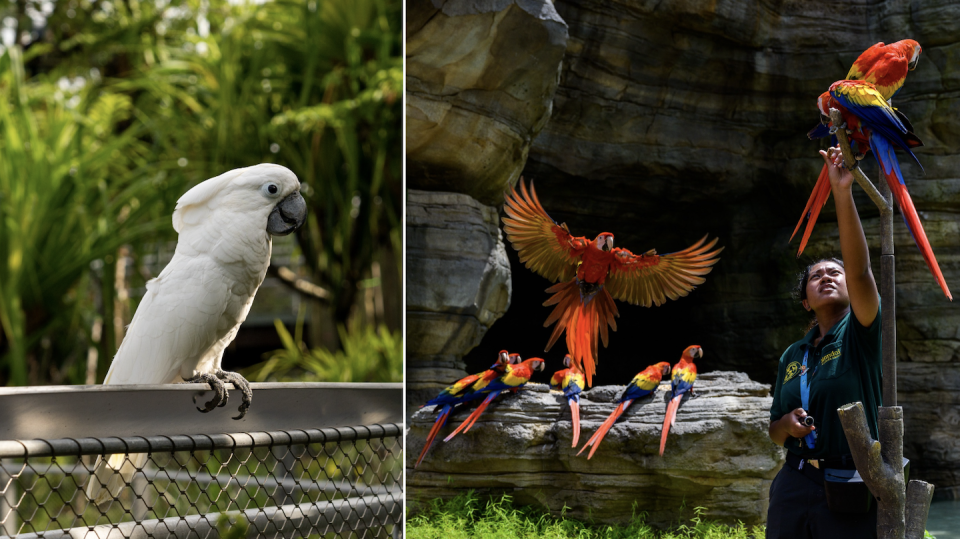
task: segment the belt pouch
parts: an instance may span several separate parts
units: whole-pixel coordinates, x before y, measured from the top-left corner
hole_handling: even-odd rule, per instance
[[[842,469],[824,468],[824,488],[828,507],[831,512],[844,513],[866,513],[871,509],[874,498],[860,476],[859,471]],[[909,473],[909,459],[903,458],[904,482],[908,481]]]
[[[828,507],[831,512],[842,513],[865,513],[870,510],[873,502],[873,496],[856,470],[825,468],[823,472],[824,483],[823,483]]]

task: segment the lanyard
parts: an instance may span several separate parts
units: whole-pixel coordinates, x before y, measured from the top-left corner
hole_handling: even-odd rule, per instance
[[[805,351],[802,364],[800,384],[801,402],[803,409],[809,413],[808,400],[809,402],[809,384],[807,380],[807,362],[809,351],[809,347]],[[803,438],[808,448],[812,449],[815,447],[817,438],[817,431],[813,431]]]

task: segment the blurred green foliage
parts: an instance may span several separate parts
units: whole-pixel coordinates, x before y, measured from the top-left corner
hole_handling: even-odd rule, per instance
[[[302,317],[297,324],[294,337],[279,320],[274,323],[285,347],[272,353],[266,361],[252,367],[245,373],[249,380],[258,382],[269,381],[380,382],[394,382],[402,380],[403,368],[403,346],[400,331],[390,331],[385,325],[375,329],[369,325],[359,328],[354,327],[349,332],[342,324],[339,328],[342,350],[331,351],[322,347],[310,349],[305,345],[302,335]]]
[[[52,3],[18,0],[1,7],[0,108],[0,384],[83,383],[90,346],[98,349],[97,381],[101,380],[119,342],[114,319],[126,317],[136,307],[117,292],[125,286],[138,287],[150,276],[133,272],[126,284],[116,282],[118,249],[127,245],[135,262],[158,243],[174,239],[170,218],[176,199],[192,185],[230,169],[268,161],[286,165],[301,179],[310,217],[296,237],[307,266],[304,277],[329,291],[328,306],[310,311],[315,322],[342,329],[338,337],[348,344],[370,335],[393,335],[400,326],[401,105],[402,97],[401,0],[279,0],[260,4],[201,0],[143,2],[136,0],[68,0]],[[386,306],[373,316],[362,306],[371,287]],[[335,338],[323,347],[337,358],[341,347]],[[102,320],[102,335],[94,329],[96,320]]]

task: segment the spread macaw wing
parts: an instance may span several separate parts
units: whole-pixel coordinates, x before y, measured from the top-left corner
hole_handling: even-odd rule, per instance
[[[675,300],[686,295],[698,285],[702,284],[705,280],[704,276],[712,270],[712,266],[718,261],[717,255],[722,251],[722,247],[711,251],[718,241],[717,237],[707,244],[705,235],[700,241],[685,250],[665,255],[657,255],[653,250],[638,256],[625,249],[613,249],[616,255],[606,282],[606,287],[610,294],[616,299],[643,306],[660,305],[668,299]]]
[[[552,281],[567,281],[575,276],[577,263],[588,243],[587,238],[571,236],[565,224],[560,226],[552,220],[539,203],[532,182],[528,191],[521,178],[519,194],[514,186],[507,195],[504,208],[506,215],[503,219],[504,229],[508,239],[518,252],[520,260],[531,270]]]

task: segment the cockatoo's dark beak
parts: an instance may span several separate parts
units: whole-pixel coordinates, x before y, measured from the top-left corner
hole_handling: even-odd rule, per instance
[[[289,234],[302,225],[305,220],[306,214],[306,205],[305,201],[298,191],[285,198],[275,206],[269,216],[266,231],[272,235],[280,236]]]

